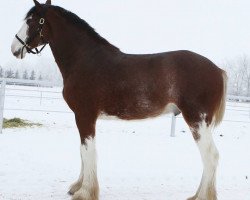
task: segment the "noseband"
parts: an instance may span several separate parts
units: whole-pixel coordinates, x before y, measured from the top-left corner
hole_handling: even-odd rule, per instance
[[[39,51],[37,47],[36,47],[34,52],[30,46],[29,46],[28,42],[24,42],[17,34],[15,36],[18,41],[23,45],[21,52],[21,58],[23,58],[23,53],[24,49],[26,49],[28,53],[36,54],[40,55],[42,51],[45,47],[48,44],[46,43],[42,46],[40,50]],[[37,36],[38,33],[39,35],[41,40],[44,44],[44,39],[42,34],[43,26],[45,22],[45,19],[44,18],[40,18],[39,23],[39,28],[37,29],[37,33],[34,34],[32,38],[31,36],[29,39],[30,41],[30,38],[33,39]]]

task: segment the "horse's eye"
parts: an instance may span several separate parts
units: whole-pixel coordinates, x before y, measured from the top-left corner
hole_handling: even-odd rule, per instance
[[[30,24],[32,20],[30,19],[28,19],[27,22],[27,24]]]

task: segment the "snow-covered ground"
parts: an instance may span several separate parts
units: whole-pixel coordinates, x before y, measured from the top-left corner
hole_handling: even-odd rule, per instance
[[[182,118],[177,118],[176,137],[170,137],[170,117],[166,115],[154,119],[130,122],[107,120],[98,120],[97,127],[98,173],[100,185],[100,200],[183,200],[195,193],[200,181],[202,170],[202,164],[198,150],[187,126]],[[78,132],[74,122],[74,115],[69,110],[62,99],[43,99],[40,106],[40,98],[18,97],[14,95],[33,96],[40,96],[39,92],[33,91],[7,90],[6,93],[4,118],[19,117],[44,124],[41,128],[4,129],[0,139],[0,200],[70,200],[67,194],[68,186],[77,179],[80,171],[80,142]],[[250,104],[236,103],[228,103],[225,120],[214,132],[214,138],[220,153],[220,163],[218,169],[218,200],[250,200]],[[52,89],[48,88],[38,88],[24,87],[30,90],[42,90],[61,91],[61,88]],[[42,93],[43,96],[62,97],[57,93]],[[67,112],[37,112],[28,110],[54,110]],[[24,88],[12,86],[11,88],[17,89]]]

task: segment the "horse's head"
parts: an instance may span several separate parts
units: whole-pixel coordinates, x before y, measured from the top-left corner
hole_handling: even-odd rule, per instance
[[[26,16],[25,21],[19,32],[16,35],[13,41],[11,48],[11,50],[15,57],[20,58],[20,59],[24,58],[27,52],[29,53],[38,54],[40,53],[48,42],[49,40],[49,28],[47,23],[46,22],[46,14],[48,9],[51,4],[51,0],[46,0],[48,1],[44,4],[40,4],[37,0],[33,0],[35,4],[35,6],[28,12]],[[39,51],[37,47],[43,45],[44,45]]]

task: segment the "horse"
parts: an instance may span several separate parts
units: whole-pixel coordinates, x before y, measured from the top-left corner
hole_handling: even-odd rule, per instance
[[[216,183],[216,172],[219,154],[212,137],[212,129],[222,121],[224,115],[227,78],[226,72],[218,67],[210,60],[196,53],[187,50],[183,50],[151,54],[125,54],[101,36],[86,22],[73,13],[58,6],[52,5],[50,0],[43,4],[33,0],[35,5],[29,10],[24,20],[24,24],[14,38],[11,48],[13,55],[21,59],[28,53],[40,53],[46,44],[49,44],[56,62],[63,77],[63,96],[66,102],[75,115],[76,124],[79,130],[81,142],[80,149],[82,166],[79,178],[70,188],[69,192],[73,200],[99,200],[99,186],[97,176],[96,151],[95,144],[96,133],[95,128],[97,119],[103,115],[116,117],[125,120],[136,120],[155,117],[165,113],[182,114],[191,131],[193,137],[199,149],[203,163],[203,173],[200,185],[196,193],[189,200],[217,200]],[[37,49],[42,45],[42,49]]]

